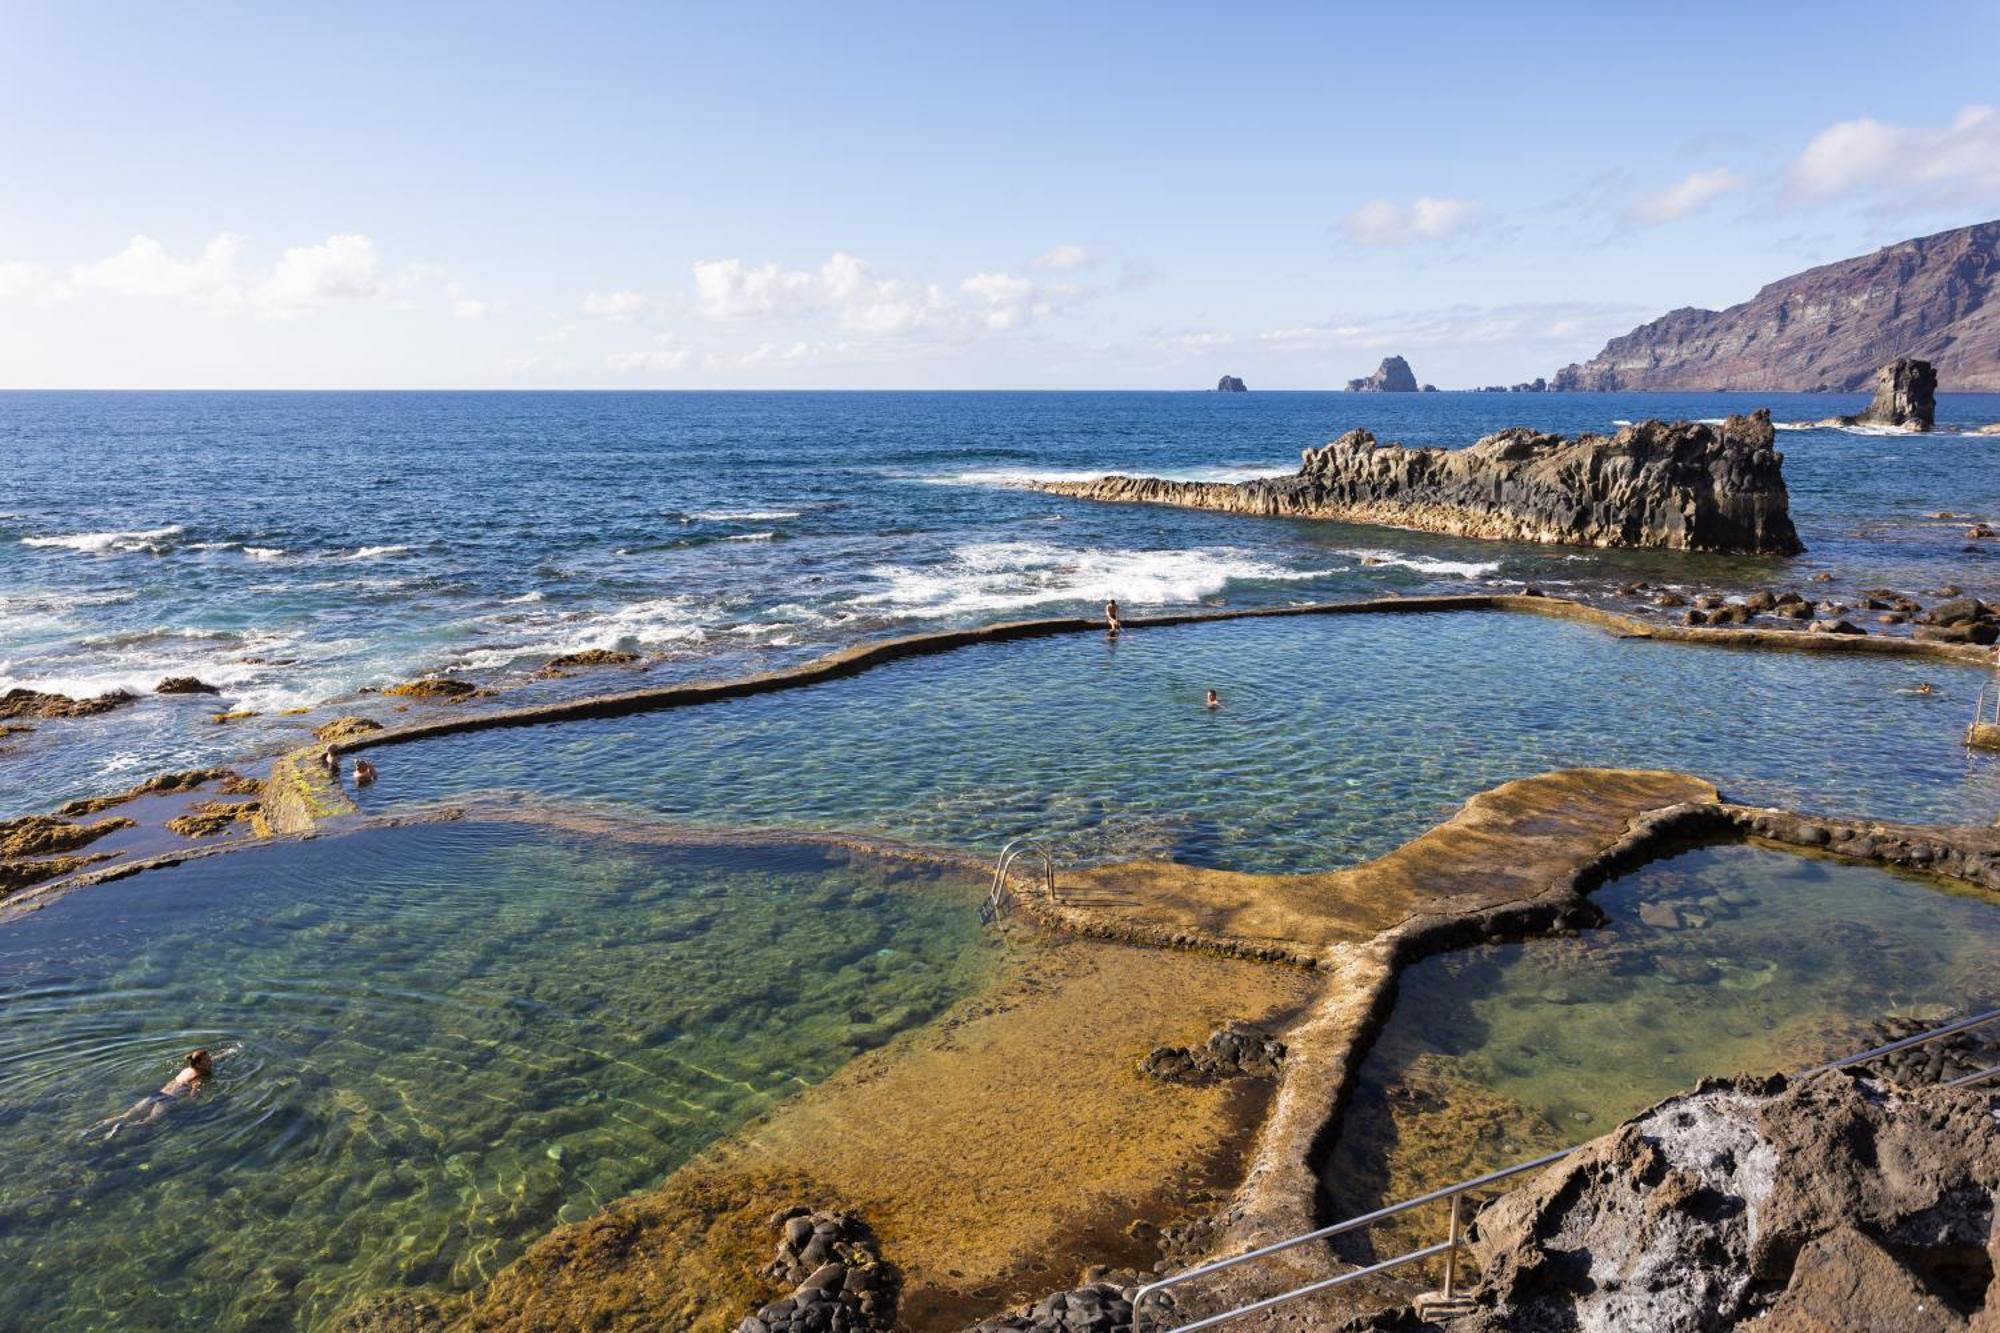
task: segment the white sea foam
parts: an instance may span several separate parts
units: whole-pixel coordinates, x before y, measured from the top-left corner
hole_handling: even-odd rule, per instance
[[[254,561],[274,561],[284,558],[285,552],[282,548],[251,546],[245,546],[243,550],[248,558]]]
[[[352,560],[364,560],[405,553],[412,549],[409,545],[395,544],[388,545],[364,546],[341,558]]]
[[[763,531],[746,534],[739,534],[727,536],[723,540],[735,542],[757,542],[773,540],[778,535],[773,531]]]
[[[898,618],[969,615],[1017,609],[1050,602],[1118,600],[1129,605],[1188,604],[1220,592],[1233,579],[1300,580],[1318,577],[1336,571],[1292,569],[1234,548],[1197,548],[1181,550],[1074,550],[1039,542],[996,542],[960,546],[950,561],[938,566],[878,566],[869,572],[889,585],[885,591],[854,597],[849,604],[869,607]]]
[[[1117,473],[1111,469],[1067,470],[1033,469],[990,469],[924,477],[926,483],[938,485],[1001,486],[1018,487],[1040,482],[1095,481]],[[1297,464],[1226,464],[1214,466],[1158,470],[1146,469],[1143,474],[1171,481],[1228,483],[1290,475],[1297,471]]]
[[[698,521],[728,522],[733,521],[781,521],[799,518],[802,511],[790,510],[754,510],[727,510],[697,511],[690,514],[688,518]]]
[[[1428,574],[1476,578],[1496,573],[1500,567],[1499,561],[1454,561],[1411,555],[1384,548],[1339,549],[1338,554],[1381,566],[1397,566]]]
[[[545,593],[540,590],[533,590],[520,596],[504,600],[504,604],[513,605],[538,603],[545,600]]]
[[[129,552],[161,552],[170,539],[184,532],[182,525],[169,525],[160,528],[145,530],[84,533],[21,538],[22,544],[33,547],[64,548],[86,553]]]

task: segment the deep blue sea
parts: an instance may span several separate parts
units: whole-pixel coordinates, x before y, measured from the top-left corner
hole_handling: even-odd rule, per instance
[[[1230,479],[1292,470],[1301,451],[1359,425],[1410,443],[1460,445],[1504,425],[1603,431],[1644,416],[1712,418],[1764,404],[1781,420],[1816,420],[1860,407],[1856,395],[1592,395],[1095,393],[0,393],[0,690],[20,685],[78,695],[120,688],[147,694],[136,707],[0,740],[0,817],[127,784],[162,769],[243,758],[293,742],[331,707],[381,709],[362,689],[445,670],[500,687],[503,701],[616,688],[603,673],[530,684],[527,676],[553,653],[616,646],[658,658],[647,679],[770,668],[849,642],[927,627],[1093,610],[1111,596],[1135,612],[1192,605],[1250,605],[1522,585],[1600,597],[1628,578],[1736,590],[1832,571],[1834,597],[1882,584],[1919,594],[1944,582],[2000,597],[2000,559],[1943,511],[2000,520],[2000,439],[1959,432],[2000,418],[2000,396],[1947,396],[1928,438],[1811,428],[1782,435],[1794,516],[1810,552],[1790,562],[1519,546],[1372,528],[1081,503],[1024,491],[1022,479],[1122,471]],[[145,692],[177,673],[216,684],[220,698],[160,698]],[[216,725],[224,709],[260,716]]]

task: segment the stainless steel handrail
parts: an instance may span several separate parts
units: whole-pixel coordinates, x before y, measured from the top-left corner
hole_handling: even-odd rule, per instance
[[[1055,895],[1055,877],[1054,858],[1038,835],[1028,834],[1015,836],[1004,844],[997,860],[987,899],[981,910],[981,923],[988,923],[1004,915],[1008,892],[1008,875],[1019,857],[1032,853],[1042,861],[1044,886],[1053,902]]]
[[[1448,1200],[1452,1203],[1450,1234],[1447,1240],[1211,1316],[1169,1329],[1164,1333],[1193,1333],[1266,1308],[1442,1254],[1446,1255],[1445,1299],[1455,1296],[1457,1250],[1461,1241],[1461,1200],[1465,1194],[1560,1161],[1578,1150],[1572,1147],[1431,1191],[1423,1195],[1222,1260],[1213,1261],[1139,1287],[1131,1301],[1133,1333],[1140,1333],[1143,1301],[1171,1288],[1308,1243],[1351,1232],[1426,1205]],[[1811,1068],[1791,1076],[1800,1079],[1848,1067],[2000,1020],[2000,1007],[1925,1032]],[[2000,1065],[1942,1084],[1952,1088],[2000,1075]]]

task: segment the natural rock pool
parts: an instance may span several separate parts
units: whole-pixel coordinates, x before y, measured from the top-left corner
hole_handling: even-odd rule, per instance
[[[1729,844],[1687,851],[1615,880],[1593,895],[1609,920],[1579,934],[1437,954],[1402,971],[1391,1017],[1370,1051],[1322,1174],[1330,1217],[1346,1217],[1594,1137],[1655,1102],[1713,1075],[1793,1071],[1877,1044],[1868,1030],[1884,1017],[1936,1018],[1991,1007],[2000,997],[2000,898],[1936,881],[1750,845]],[[1442,1238],[1441,1208],[1373,1238],[1384,1256]]]
[[[1107,856],[1145,852],[1241,870],[1306,870],[1348,864],[1384,853],[1443,818],[1470,795],[1510,779],[1574,765],[1675,768],[1714,780],[1733,801],[1919,821],[1987,823],[2000,806],[2000,762],[1968,757],[1959,740],[1982,680],[1978,671],[1929,661],[1703,648],[1616,638],[1594,627],[1499,612],[1279,618],[1130,631],[1114,645],[1093,634],[975,646],[812,687],[628,717],[464,734],[374,751],[383,779],[365,798],[376,807],[512,788],[544,798],[614,803],[695,822],[873,831],[942,846],[990,848],[1018,832],[1115,832],[1095,845]],[[1211,686],[1225,701],[1216,713],[1201,706]]]
[[[0,1328],[84,1329],[314,1327],[363,1292],[398,1286],[464,1289],[552,1227],[656,1181],[704,1146],[865,1051],[933,1017],[989,975],[973,885],[953,871],[812,843],[667,844],[494,822],[387,828],[203,859],[80,892],[0,929]],[[190,1047],[236,1048],[201,1095],[148,1128],[105,1140],[90,1127],[165,1082]]]

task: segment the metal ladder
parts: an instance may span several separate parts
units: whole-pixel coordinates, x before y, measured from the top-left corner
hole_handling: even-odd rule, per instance
[[[1176,1287],[1313,1242],[1356,1231],[1431,1203],[1451,1202],[1447,1239],[1355,1270],[1307,1284],[1218,1314],[1159,1331],[1163,1333],[1190,1333],[1441,1255],[1445,1260],[1445,1281],[1436,1312],[1442,1315],[1460,1305],[1456,1279],[1458,1250],[1462,1242],[1462,1207],[1466,1194],[1560,1161],[1578,1150],[1572,1147],[1435,1190],[1412,1199],[1238,1255],[1192,1268],[1139,1287],[1132,1299],[1132,1333],[1141,1333],[1143,1308],[1148,1298]],[[2000,1020],[2000,1009],[1993,1009],[1940,1027],[1793,1074],[1796,1081],[1849,1067]],[[2000,1064],[1946,1082],[1947,1087],[1973,1084],[2000,1075]]]
[[[1051,901],[1056,901],[1056,884],[1054,859],[1042,835],[1026,834],[1011,838],[1003,845],[995,866],[988,896],[980,912],[981,924],[990,924],[1005,915],[1012,894],[1008,877],[1021,857],[1032,855],[1041,860],[1043,886]]]

